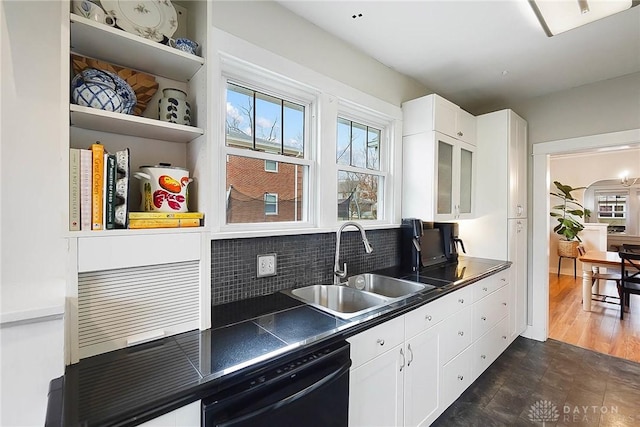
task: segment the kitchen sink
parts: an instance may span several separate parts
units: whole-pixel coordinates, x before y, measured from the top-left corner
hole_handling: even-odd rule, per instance
[[[389,277],[370,273],[366,273],[350,277],[346,285],[351,288],[357,289],[395,299],[407,296],[423,290],[428,290],[436,287],[432,285],[426,285],[406,280]]]
[[[342,318],[349,318],[354,317],[383,306],[389,303],[390,299],[386,297],[340,285],[312,285],[301,288],[282,291],[284,293],[313,306]]]
[[[435,288],[433,285],[427,285],[406,280],[398,279],[370,273],[350,277],[346,283],[339,285],[313,285],[295,289],[284,290],[283,293],[336,316],[341,318],[348,319],[396,302],[408,297],[418,292]]]

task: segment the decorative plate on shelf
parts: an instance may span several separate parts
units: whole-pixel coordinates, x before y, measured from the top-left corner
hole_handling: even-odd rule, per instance
[[[101,4],[106,12],[115,18],[117,26],[121,28],[125,31],[145,38],[159,42],[163,40],[164,36],[171,37],[177,29],[178,23],[176,11],[170,0],[101,0]]]

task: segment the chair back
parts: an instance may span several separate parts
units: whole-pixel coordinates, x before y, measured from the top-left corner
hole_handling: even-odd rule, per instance
[[[586,251],[583,245],[582,246],[581,244],[577,246],[577,251],[578,249],[579,256],[584,256],[586,252]]]
[[[640,244],[631,244],[623,243],[622,247],[622,251],[626,252],[639,253],[640,253]]]
[[[628,283],[635,283],[640,284],[640,253],[637,253],[621,251],[619,255],[621,259],[621,269],[622,281]]]

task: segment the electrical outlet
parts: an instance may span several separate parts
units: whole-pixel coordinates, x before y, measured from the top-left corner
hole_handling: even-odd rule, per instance
[[[270,254],[257,255],[257,277],[276,276],[276,253],[272,253]]]

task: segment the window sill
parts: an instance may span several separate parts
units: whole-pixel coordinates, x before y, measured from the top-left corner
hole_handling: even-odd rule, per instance
[[[298,235],[324,233],[335,233],[341,224],[339,223],[333,227],[302,228],[251,230],[225,231],[211,232],[211,240],[217,240],[241,238],[250,238],[275,236]],[[401,224],[377,223],[368,224],[364,221],[359,221],[365,230],[390,229],[399,228]]]

